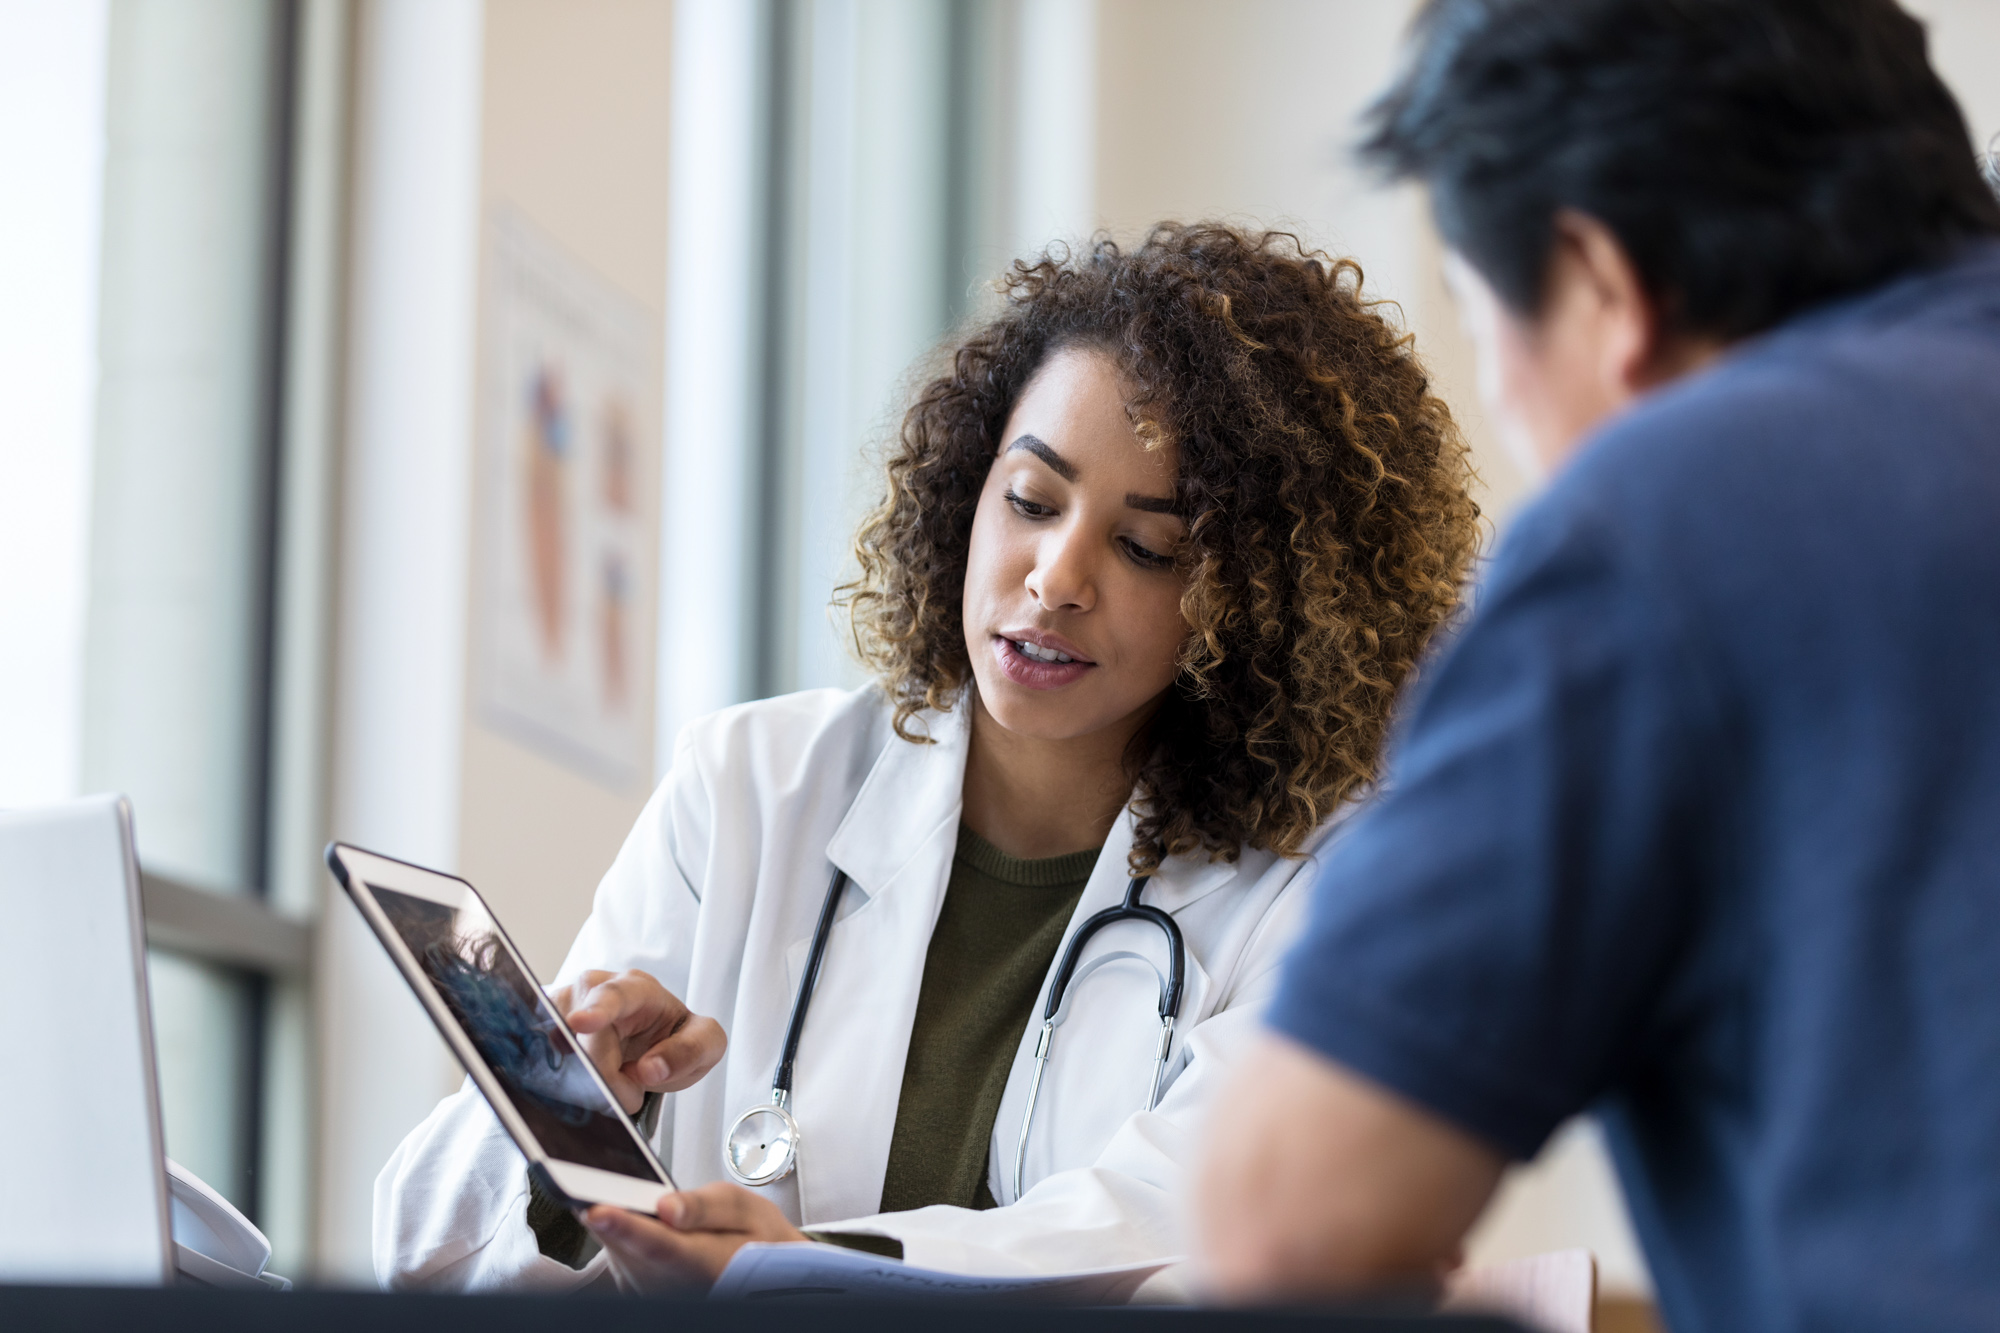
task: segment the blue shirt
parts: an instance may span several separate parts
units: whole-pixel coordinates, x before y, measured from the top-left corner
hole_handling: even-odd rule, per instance
[[[1508,534],[1470,621],[1420,678],[1397,736],[1383,795],[1327,857],[1309,931],[1289,960],[1273,1026],[1522,1158],[1576,1111],[1599,1110],[1670,1322],[1677,1329],[1925,1329],[2000,1325],[2000,245],[1984,244],[1956,263],[1800,317],[1642,403],[1602,431]]]

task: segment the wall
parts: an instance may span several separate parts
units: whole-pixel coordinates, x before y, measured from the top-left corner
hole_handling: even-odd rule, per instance
[[[1222,23],[1211,0],[1100,0],[1096,210],[1099,222],[1130,238],[1154,221],[1218,216],[1295,229],[1311,243],[1361,259],[1371,287],[1400,303],[1426,360],[1473,441],[1488,516],[1501,523],[1527,493],[1527,482],[1486,430],[1475,392],[1470,352],[1437,271],[1438,239],[1415,192],[1381,189],[1355,168],[1347,151],[1357,135],[1356,115],[1389,79],[1400,34],[1417,5],[1411,0],[1238,0]],[[1903,0],[1929,26],[1932,61],[1963,106],[1975,141],[1982,148],[2000,132],[2000,7],[1990,0]]]
[[[1927,23],[1932,62],[1963,107],[1975,143],[1983,148],[2000,135],[2000,5],[1990,0],[1902,0],[1905,7]]]
[[[1436,381],[1472,441],[1482,483],[1479,498],[1489,517],[1504,518],[1522,495],[1523,479],[1486,430],[1477,402],[1470,353],[1438,273],[1436,237],[1418,194],[1408,188],[1382,189],[1350,160],[1358,113],[1390,77],[1400,32],[1415,6],[1407,0],[1242,0],[1222,23],[1207,0],[1102,0],[1097,118],[1097,215],[1122,238],[1135,238],[1154,221],[1216,218],[1295,231],[1307,244],[1361,261],[1368,291],[1397,302]]]
[[[485,26],[481,168],[482,210],[488,223],[502,210],[515,214],[644,311],[650,329],[661,329],[666,291],[668,130],[671,6],[658,0],[487,0]],[[520,743],[469,703],[465,718],[459,844],[460,871],[486,894],[540,976],[551,977],[588,910],[592,893],[650,793],[655,599],[639,597],[642,614],[630,637],[639,650],[631,675],[640,688],[638,725],[649,740],[645,760],[627,782],[609,786]],[[661,362],[656,331],[639,419],[634,424],[636,487],[645,526],[658,532]],[[491,424],[493,348],[482,343],[480,404],[475,427],[482,441]],[[474,494],[489,484],[490,452],[475,449]],[[482,552],[485,534],[475,522],[472,550]],[[644,557],[649,570],[658,563],[651,549]]]

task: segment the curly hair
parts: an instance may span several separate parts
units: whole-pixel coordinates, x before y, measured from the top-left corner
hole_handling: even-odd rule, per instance
[[[1150,874],[1165,857],[1204,849],[1211,859],[1233,860],[1244,844],[1294,857],[1326,815],[1372,780],[1394,700],[1432,634],[1453,612],[1479,530],[1466,445],[1405,336],[1362,297],[1359,266],[1307,250],[1290,234],[1165,223],[1129,252],[1101,236],[1080,256],[1057,248],[1001,278],[1002,311],[958,341],[941,373],[917,391],[886,461],[887,493],[856,536],[857,578],[840,590],[858,652],[893,700],[898,735],[922,741],[909,722],[920,710],[952,708],[973,680],[960,620],[974,512],[1010,412],[1035,372],[1057,351],[1087,347],[1112,357],[1132,389],[1126,412],[1148,448],[1171,444],[1178,454],[1178,510],[1188,529],[1175,558],[1186,581],[1181,607],[1190,630],[1167,702],[1134,743],[1134,875]]]

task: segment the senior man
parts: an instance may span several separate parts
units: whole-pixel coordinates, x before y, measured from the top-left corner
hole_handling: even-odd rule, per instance
[[[1322,869],[1311,930],[1290,958],[1265,1042],[1217,1111],[1196,1216],[1214,1289],[1228,1299],[1300,1299],[1429,1274],[1448,1262],[1510,1159],[1529,1158],[1562,1120],[1587,1109],[1601,1115],[1669,1323],[1677,1329],[1922,1329],[2000,1325],[2000,241],[2000,206],[1980,178],[1962,115],[1928,63],[1922,27],[1888,0],[1436,0],[1420,14],[1403,74],[1374,111],[1367,155],[1428,187],[1494,418],[1553,478],[1507,534],[1470,619],[1408,699],[1382,796]]]

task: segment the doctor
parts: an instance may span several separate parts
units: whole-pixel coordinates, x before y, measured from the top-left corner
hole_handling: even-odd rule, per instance
[[[579,1221],[532,1190],[520,1158],[475,1090],[449,1097],[400,1147],[377,1182],[374,1256],[385,1285],[568,1288],[616,1274],[640,1287],[706,1285],[745,1241],[833,1241],[965,1273],[1056,1271],[1178,1257],[1184,1246],[1175,1200],[1213,1089],[1247,1042],[1305,906],[1304,859],[1371,776],[1393,695],[1452,606],[1476,533],[1463,444],[1404,340],[1360,299],[1358,270],[1301,253],[1291,238],[1165,226],[1128,254],[1110,244],[1014,270],[1000,315],[964,341],[911,407],[887,468],[887,495],[857,538],[860,576],[843,597],[874,685],[764,699],[696,721],[608,875],[559,976],[558,1002],[681,1186],[651,1218],[599,1207]],[[731,1182],[724,1160],[733,1125],[778,1092],[797,1143],[736,1142],[756,1189]],[[1134,900],[1144,909],[1084,937],[1058,1006],[1049,984],[1086,919]],[[1148,1294],[1175,1294],[1171,1270]]]

